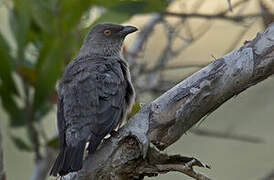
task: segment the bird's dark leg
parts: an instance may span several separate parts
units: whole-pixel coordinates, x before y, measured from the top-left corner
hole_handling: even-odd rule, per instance
[[[118,131],[114,130],[113,129],[110,133],[111,136],[117,136],[119,134]]]

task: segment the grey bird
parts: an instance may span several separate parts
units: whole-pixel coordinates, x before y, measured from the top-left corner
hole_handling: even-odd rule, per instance
[[[95,26],[89,31],[79,52],[75,59],[69,63],[59,84],[58,93],[57,117],[59,136],[59,154],[51,171],[50,175],[56,176],[58,174],[62,176],[70,172],[79,171],[82,167],[84,153],[87,141],[89,144],[87,149],[89,154],[94,153],[104,137],[116,128],[120,126],[127,113],[130,111],[135,98],[135,92],[133,87],[127,62],[122,57],[121,50],[125,37],[129,34],[137,31],[137,27],[107,23],[103,23]]]

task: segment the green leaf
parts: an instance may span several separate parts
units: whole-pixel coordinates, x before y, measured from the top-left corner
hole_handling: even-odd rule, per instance
[[[8,113],[10,120],[10,124],[12,127],[16,127],[21,126],[25,124],[25,119],[22,110],[20,109],[15,101],[15,99],[14,95],[19,95],[14,81],[12,77],[12,70],[11,63],[13,62],[13,58],[9,55],[10,49],[8,45],[0,33],[0,57],[1,61],[0,72],[0,77],[1,81],[0,88],[0,95],[2,104],[4,108]]]
[[[26,142],[22,139],[18,137],[16,137],[12,135],[10,136],[13,142],[18,149],[22,151],[31,152],[33,151],[33,147]]]
[[[59,148],[59,138],[60,137],[56,136],[54,137],[46,143],[46,147],[47,146],[57,149]]]
[[[121,23],[129,19],[131,16],[130,14],[122,12],[110,10],[109,10],[105,12],[101,15],[101,16],[97,18],[93,24],[101,23],[104,22]]]
[[[17,91],[15,83],[12,77],[12,71],[11,65],[12,67],[12,62],[14,62],[13,58],[10,55],[10,48],[7,43],[4,39],[1,33],[0,36],[0,57],[1,61],[0,72],[0,78],[2,81],[2,85],[4,85],[6,89],[9,89],[10,93],[17,94],[18,96],[18,91]]]
[[[32,16],[36,24],[42,29],[48,33],[50,33],[54,31],[54,18],[55,20],[54,13],[54,6],[53,6],[48,2],[44,0],[34,0],[31,7],[32,7],[31,10]]]
[[[61,4],[60,2],[60,15],[61,15],[59,20],[60,26],[60,30],[62,30],[62,33],[72,31],[70,30],[75,29],[80,22],[81,19],[84,13],[92,6],[93,2],[94,1],[88,0],[82,0],[80,3],[79,0],[63,0]]]
[[[58,41],[54,40],[55,44],[53,44],[50,50],[45,55],[45,57],[42,56],[40,60],[39,58],[40,63],[38,67],[37,68],[37,72],[39,72],[37,81],[36,82],[35,86],[34,105],[34,109],[35,111],[41,107],[46,101],[50,95],[54,90],[57,79],[60,77],[62,69],[64,62],[64,52],[67,48],[61,42],[57,40]]]
[[[94,4],[98,6],[101,6],[110,10],[120,11],[126,13],[131,13],[131,15],[138,13],[142,13],[159,12],[163,11],[167,6],[168,4],[166,0],[123,0],[124,1],[118,0],[111,0],[113,1],[105,0],[95,0]]]
[[[18,51],[17,53],[17,57],[20,61],[22,58],[23,60],[25,47],[27,43],[27,37],[28,29],[30,24],[30,20],[29,9],[30,9],[26,0],[15,0],[14,3],[14,8],[9,10],[9,22],[13,36],[14,36],[17,43],[17,47]]]
[[[94,4],[97,6],[102,6],[106,8],[110,8],[115,5],[121,2],[121,0],[110,0],[112,1],[106,0],[94,0]],[[131,2],[133,0],[130,0]],[[127,0],[124,1],[129,1]]]
[[[153,0],[135,0],[137,1],[127,0],[122,1],[118,0],[111,1],[102,0],[104,1],[96,1],[95,4],[97,5],[102,6],[107,9],[106,10],[93,24],[104,22],[121,23],[127,20],[133,16],[133,15],[138,14],[156,12],[160,12],[164,10],[167,6],[167,4],[165,0],[161,0],[157,1]]]
[[[158,1],[152,0],[137,0],[135,1],[119,1],[121,2],[114,5],[114,6],[109,8],[109,9],[114,10],[119,12],[119,11],[127,13],[131,15],[144,13],[159,12],[163,11],[167,6],[167,2],[164,0],[156,0]]]
[[[35,113],[34,118],[35,121],[40,121],[43,117],[49,113],[53,106],[49,103],[47,102],[45,103],[38,109],[37,110]]]
[[[26,117],[25,116],[26,113],[25,113],[24,109],[18,109],[13,111],[16,111],[13,113],[9,113],[10,115],[10,127],[15,128],[19,128],[26,125],[27,121]]]
[[[127,119],[130,119],[132,117],[140,110],[141,106],[139,102],[136,102],[133,106],[131,112],[127,115]]]
[[[26,124],[26,120],[25,115],[23,111],[23,109],[20,109],[15,101],[13,96],[11,95],[7,89],[2,86],[0,86],[0,95],[2,104],[4,108],[8,113],[10,121],[10,126],[13,127],[20,127]]]
[[[9,90],[9,93],[16,94],[18,95],[18,91],[17,91],[15,83],[12,77],[11,64],[13,62],[13,58],[10,55],[10,49],[7,43],[4,39],[1,33],[0,36],[0,57],[1,61],[0,70],[0,78],[2,82],[1,83],[5,88]]]

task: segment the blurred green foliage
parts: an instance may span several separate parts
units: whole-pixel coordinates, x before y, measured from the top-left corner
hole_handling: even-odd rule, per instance
[[[37,128],[37,122],[41,121],[44,116],[48,114],[56,102],[57,97],[56,90],[56,83],[61,75],[65,65],[75,56],[81,45],[84,34],[88,29],[81,27],[81,22],[84,16],[88,16],[89,12],[95,7],[100,7],[104,9],[98,18],[91,24],[102,22],[109,22],[120,23],[127,20],[136,14],[156,12],[163,11],[167,6],[166,0],[81,0],[14,0],[7,3],[13,5],[7,6],[9,13],[9,21],[12,34],[16,42],[16,48],[12,49],[2,33],[0,36],[0,95],[2,104],[9,117],[9,124],[11,128],[25,128],[27,132],[35,130],[41,137],[41,133],[36,129],[31,130],[28,128]],[[33,144],[31,136],[27,141],[15,136],[9,135],[19,149],[27,151],[33,151]],[[56,139],[53,139],[45,144],[52,144],[56,145]],[[134,115],[139,109],[139,103],[134,109]]]
[[[141,108],[141,105],[138,101],[136,102],[135,103],[132,107],[132,111],[127,115],[127,119],[129,119],[135,115]]]

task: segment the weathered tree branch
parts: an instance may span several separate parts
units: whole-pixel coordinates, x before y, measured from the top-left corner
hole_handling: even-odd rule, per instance
[[[265,79],[274,73],[274,24],[271,24],[263,33],[259,33],[253,40],[248,42],[238,49],[218,59],[186,79],[146,106],[145,106],[122,127],[117,134],[105,140],[98,149],[95,154],[89,156],[85,159],[83,169],[77,173],[72,173],[62,178],[62,180],[75,179],[81,180],[92,179],[115,179],[119,180],[136,179],[143,179],[144,176],[154,176],[160,173],[166,173],[170,171],[179,171],[197,179],[208,179],[208,178],[194,171],[193,166],[209,167],[196,160],[195,164],[191,164],[196,158],[188,158],[177,155],[173,156],[169,156],[160,152],[157,149],[163,150],[175,142],[194,125],[205,116],[212,112],[229,99],[250,87]],[[188,172],[182,170],[187,168]]]
[[[154,101],[151,105],[152,114],[149,122],[153,127],[150,126],[149,135],[151,142],[158,146],[159,149],[164,149],[176,141],[191,127],[203,117],[213,111],[226,101],[249,87],[258,83],[274,73],[274,26],[273,24],[263,33],[259,33],[255,39],[249,42],[240,48],[217,60],[199,71],[180,83],[172,89]]]
[[[45,151],[43,155],[38,159],[36,159],[35,164],[35,168],[30,179],[31,180],[44,180],[48,177],[48,173],[50,169],[53,164],[56,157],[56,150],[50,147],[45,147]]]
[[[2,142],[1,129],[0,130],[0,180],[5,180],[5,175],[3,163],[3,155]]]

